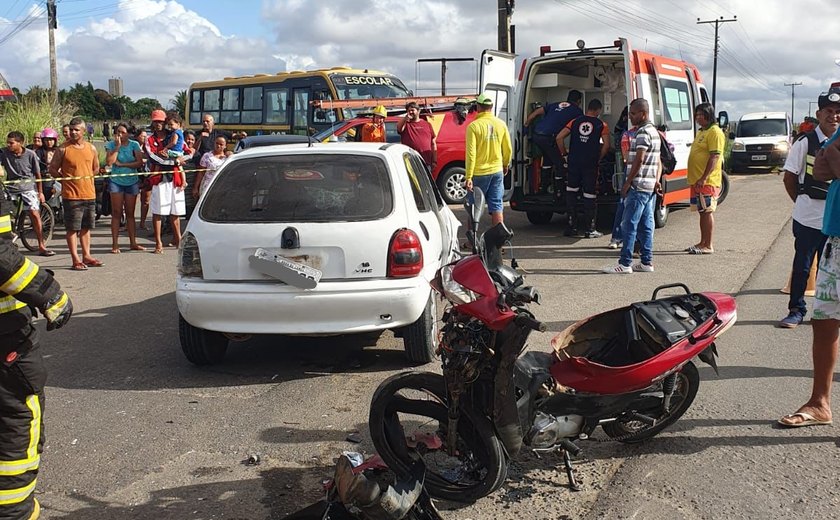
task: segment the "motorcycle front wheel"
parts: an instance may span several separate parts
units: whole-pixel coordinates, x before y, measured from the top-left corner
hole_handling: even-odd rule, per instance
[[[662,417],[662,409],[648,410],[642,409],[634,411],[658,418],[654,427],[639,421],[618,419],[602,425],[604,432],[613,439],[625,443],[637,443],[653,437],[678,420],[688,409],[692,403],[698,391],[700,380],[698,369],[692,362],[688,362],[680,371],[676,373],[677,379],[668,414]]]
[[[445,448],[447,434],[447,403],[444,379],[441,375],[423,372],[405,372],[393,376],[382,382],[374,393],[370,408],[369,424],[372,441],[377,451],[387,465],[398,475],[407,473],[410,465],[421,457],[426,465],[425,488],[433,498],[470,503],[488,495],[500,487],[507,476],[507,461],[501,444],[494,432],[492,424],[488,418],[474,411],[467,403],[461,401],[456,454],[450,457]]]

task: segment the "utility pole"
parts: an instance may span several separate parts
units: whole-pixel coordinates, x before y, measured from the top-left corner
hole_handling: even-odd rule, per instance
[[[715,27],[714,52],[713,71],[712,101],[712,105],[715,106],[716,96],[716,86],[717,66],[719,50],[719,25],[723,23],[737,21],[737,16],[735,16],[731,19],[724,19],[722,16],[718,19],[701,21],[698,17],[697,24],[707,24],[714,23]]]
[[[57,70],[54,31],[57,27],[56,7],[55,0],[48,0],[47,4],[48,24],[49,50],[51,98],[52,102],[56,103],[58,99],[58,93]]]
[[[441,66],[441,96],[446,96],[446,82],[447,62],[454,62],[475,61],[475,58],[423,58],[421,59],[417,59],[417,63],[432,62],[440,62]]]
[[[786,83],[783,85],[791,87],[791,112],[790,116],[792,122],[797,121],[794,117],[794,109],[795,91],[795,87],[803,84],[799,82],[797,83],[789,83],[791,84]]]
[[[813,101],[809,101],[809,106],[808,117],[811,117],[812,106],[816,104],[818,104],[818,102]]]
[[[514,42],[515,27],[511,25],[511,18],[514,7],[515,0],[498,0],[498,50],[509,53],[515,52],[515,40]]]

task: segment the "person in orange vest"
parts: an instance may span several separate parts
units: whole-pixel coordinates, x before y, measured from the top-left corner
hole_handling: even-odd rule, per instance
[[[387,111],[385,107],[380,105],[373,108],[373,113],[372,122],[366,123],[362,129],[362,142],[386,142],[385,118],[387,117]]]

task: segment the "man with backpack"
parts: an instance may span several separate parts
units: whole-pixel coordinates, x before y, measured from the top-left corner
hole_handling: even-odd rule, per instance
[[[687,180],[691,189],[690,202],[692,211],[698,211],[700,218],[700,242],[685,249],[690,254],[714,254],[713,242],[714,214],[722,184],[722,155],[725,148],[726,138],[714,119],[714,107],[709,103],[701,103],[694,109],[694,117],[699,129],[689,151]]]
[[[599,118],[603,105],[599,99],[591,99],[588,104],[585,114],[569,122],[557,135],[556,142],[561,156],[567,156],[568,172],[565,197],[568,226],[564,234],[568,236],[577,236],[580,228],[576,209],[581,189],[583,197],[583,219],[585,227],[583,237],[588,238],[597,238],[603,235],[595,228],[597,195],[596,186],[600,161],[610,150],[610,131],[607,123]],[[564,140],[566,136],[570,136],[568,156]]]
[[[822,232],[824,214],[829,183],[815,180],[813,174],[813,167],[817,151],[823,142],[836,131],[840,122],[840,102],[831,102],[827,94],[818,96],[818,109],[816,114],[819,124],[815,129],[805,133],[796,140],[791,147],[784,166],[784,185],[787,193],[794,203],[792,222],[795,252],[793,261],[788,308],[789,312],[777,325],[782,328],[794,328],[803,321],[807,313],[807,307],[804,296],[814,257],[819,257],[827,238]]]
[[[649,103],[643,98],[637,98],[631,102],[628,114],[631,125],[638,127],[630,147],[628,162],[631,165],[620,195],[625,198],[621,232],[623,240],[619,263],[602,268],[602,272],[609,274],[630,274],[634,272],[654,272],[652,256],[654,225],[654,210],[662,168],[660,156],[661,139],[659,133],[649,119]],[[640,262],[631,266],[633,250],[637,237],[640,243]]]

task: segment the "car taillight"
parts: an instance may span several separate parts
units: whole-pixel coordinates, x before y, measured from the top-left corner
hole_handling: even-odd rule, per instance
[[[421,243],[419,238],[415,232],[409,229],[399,229],[393,236],[389,246],[387,276],[395,278],[410,277],[419,275],[423,267],[423,256]]]
[[[195,237],[192,233],[187,233],[182,239],[180,245],[178,271],[181,276],[188,277],[194,277],[203,278],[203,273],[201,263],[199,247],[198,243]]]

